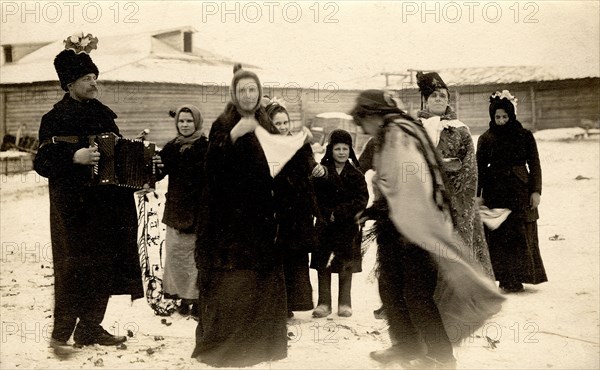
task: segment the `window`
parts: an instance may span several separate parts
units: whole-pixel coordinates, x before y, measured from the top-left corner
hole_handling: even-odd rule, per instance
[[[191,53],[192,51],[192,33],[190,32],[184,32],[183,35],[183,51],[187,53]]]
[[[2,48],[4,49],[4,59],[6,63],[12,63],[13,61],[13,55],[12,46],[10,45],[6,45]]]

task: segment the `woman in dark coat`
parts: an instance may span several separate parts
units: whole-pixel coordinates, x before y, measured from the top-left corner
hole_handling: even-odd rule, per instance
[[[349,133],[343,130],[334,130],[331,134],[325,155],[320,163],[327,167],[328,177],[314,180],[316,194],[321,216],[316,227],[320,230],[319,246],[312,256],[311,267],[318,271],[319,291],[319,300],[317,308],[313,312],[313,317],[326,317],[332,312],[331,295],[331,273],[339,273],[338,315],[344,317],[352,316],[351,295],[352,274],[362,271],[361,239],[362,233],[355,219],[356,215],[365,209],[369,196],[366,182],[364,176],[357,167],[359,164],[352,148],[352,139]]]
[[[277,243],[278,249],[283,251],[283,259],[286,285],[288,317],[293,317],[293,311],[304,311],[313,309],[312,290],[309,273],[309,253],[313,252],[318,242],[314,219],[320,217],[311,176],[320,177],[326,174],[326,169],[315,161],[310,143],[305,143],[282,169],[280,173],[274,178],[274,187],[278,228]],[[284,137],[290,135],[290,120],[287,109],[276,101],[272,101],[266,107],[266,112],[271,122]]]
[[[163,280],[163,288],[165,293],[174,298],[182,299],[179,312],[184,315],[188,314],[192,304],[191,312],[193,316],[198,316],[198,290],[197,279],[198,271],[194,260],[198,215],[204,183],[204,160],[208,144],[207,138],[201,134],[202,124],[202,118],[200,110],[195,105],[185,105],[178,108],[175,114],[175,123],[178,135],[166,144],[160,153],[163,164],[161,176],[169,175],[168,189],[162,222],[167,225],[165,266]]]
[[[532,133],[523,127],[516,117],[516,99],[507,91],[493,93],[490,99],[489,114],[491,119],[488,130],[479,137],[477,148],[477,157],[479,172],[479,189],[484,205],[491,209],[496,208],[507,209],[511,211],[506,220],[495,230],[485,229],[495,276],[501,288],[508,292],[523,291],[523,283],[534,284],[546,282],[547,278],[540,253],[537,232],[538,206],[540,199],[542,184],[542,175],[536,143]]]
[[[199,267],[201,306],[200,321],[196,331],[196,346],[192,356],[212,366],[229,367],[251,366],[261,362],[281,359],[287,357],[286,294],[281,250],[275,245],[277,230],[273,172],[280,169],[270,159],[271,152],[267,151],[260,138],[271,133],[283,139],[270,123],[263,108],[259,106],[261,85],[257,76],[251,72],[236,68],[231,86],[232,103],[228,103],[224,113],[214,122],[211,130],[206,160],[207,181],[203,213],[198,231],[197,252],[196,261]]]

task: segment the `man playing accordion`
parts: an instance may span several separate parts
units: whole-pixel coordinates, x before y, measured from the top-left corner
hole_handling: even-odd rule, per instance
[[[89,145],[89,137],[103,133],[112,133],[121,136],[115,122],[116,114],[96,99],[98,92],[96,81],[100,72],[87,53],[96,47],[97,39],[90,35],[71,35],[65,42],[65,49],[56,56],[54,63],[62,89],[67,93],[42,119],[39,134],[40,146],[33,165],[37,173],[48,178],[50,202],[51,236],[55,281],[55,296],[54,325],[51,340],[51,346],[57,356],[68,356],[74,350],[66,344],[72,333],[75,345],[117,345],[125,341],[127,337],[112,335],[101,327],[110,295],[129,294],[133,299],[143,297],[143,289],[137,251],[137,216],[132,189],[113,185],[90,186],[91,167],[99,163],[100,155],[95,147]]]

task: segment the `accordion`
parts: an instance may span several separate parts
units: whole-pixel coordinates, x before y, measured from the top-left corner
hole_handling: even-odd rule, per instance
[[[120,138],[113,133],[105,133],[89,137],[89,144],[97,146],[100,155],[100,159],[98,164],[92,167],[91,185],[105,185],[109,184],[136,189],[143,189],[146,185],[153,189],[156,183],[155,168],[152,158],[155,153],[155,144],[151,143],[147,145],[144,141]]]

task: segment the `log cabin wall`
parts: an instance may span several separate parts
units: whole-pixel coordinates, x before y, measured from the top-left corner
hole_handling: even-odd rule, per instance
[[[517,116],[525,127],[534,130],[580,126],[583,120],[600,121],[600,103],[596,95],[600,89],[600,78],[576,79],[494,85],[450,86],[451,104],[457,111],[460,120],[469,126],[473,134],[480,134],[487,129],[489,121],[488,108],[488,98],[493,91],[507,89],[519,99]],[[162,145],[175,136],[174,122],[167,112],[183,104],[195,104],[200,108],[204,119],[204,129],[208,132],[212,123],[223,110],[229,98],[228,86],[211,86],[184,84],[120,82],[99,80],[99,99],[119,115],[117,122],[124,136],[131,137],[148,127],[151,131],[148,139]],[[57,81],[12,85],[4,84],[0,86],[0,130],[2,134],[15,133],[22,124],[27,125],[27,132],[37,133],[41,118],[64,94]],[[325,112],[339,112],[348,113],[352,108],[360,90],[344,90],[333,84],[310,88],[274,88],[264,93],[283,99],[293,121],[310,125],[317,114]],[[396,91],[404,104],[406,110],[414,114],[420,107],[420,98],[417,88]]]

